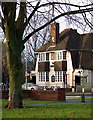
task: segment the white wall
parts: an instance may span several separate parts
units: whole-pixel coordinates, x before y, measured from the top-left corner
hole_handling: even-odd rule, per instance
[[[88,84],[91,86],[93,86],[93,70],[84,70],[84,76],[89,76],[87,77],[88,79]]]
[[[91,86],[92,85],[93,87],[93,71],[89,70],[77,69],[76,69],[74,73],[74,77],[75,75],[80,76],[87,76],[87,84]],[[79,70],[81,73],[80,75],[78,72]]]
[[[38,67],[39,55],[37,55],[37,60],[35,72],[36,74],[36,84],[40,85],[41,86],[50,86],[48,87],[55,86],[60,86],[61,88],[64,87],[64,83],[60,82],[51,82],[51,76],[55,74],[54,71],[54,67],[50,67],[49,78],[49,82],[44,83],[46,82],[39,82],[39,78]],[[69,84],[71,88],[73,85],[72,81],[73,77],[72,75],[73,69],[72,64],[71,55],[69,51],[67,51],[67,84]],[[51,60],[51,53],[49,53],[49,57],[50,65],[54,65],[51,63],[55,61],[56,60]]]
[[[64,83],[60,82],[51,82],[51,76],[54,75],[55,75],[54,68],[55,67],[50,67],[49,78],[49,82],[39,82],[39,78],[38,67],[39,56],[37,56],[37,60],[35,72],[36,72],[36,84],[38,84],[40,86],[46,86],[51,87],[52,86],[57,87],[61,86],[59,87],[64,88]],[[56,60],[51,60],[51,53],[49,53],[49,56],[50,66],[55,64],[53,64],[51,63],[55,61]]]
[[[39,55],[37,55],[36,68],[35,67],[36,79],[36,84],[38,85],[39,74],[38,73],[38,67]]]
[[[68,51],[67,52],[67,84],[69,84],[71,88],[73,85],[72,81],[73,77],[72,75],[73,69],[71,56],[71,53]]]

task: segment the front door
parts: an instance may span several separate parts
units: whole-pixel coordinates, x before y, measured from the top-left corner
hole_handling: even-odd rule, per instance
[[[75,76],[75,86],[78,85],[80,85],[80,76]]]

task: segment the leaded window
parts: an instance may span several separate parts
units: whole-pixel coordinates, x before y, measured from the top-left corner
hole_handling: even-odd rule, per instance
[[[39,61],[49,61],[49,53],[39,53]]]
[[[39,82],[49,82],[49,72],[39,72]]]
[[[63,51],[63,60],[66,60],[66,51]]]
[[[55,82],[63,82],[63,71],[55,71]]]
[[[66,51],[62,51],[60,52],[55,52],[55,60],[66,60]]]

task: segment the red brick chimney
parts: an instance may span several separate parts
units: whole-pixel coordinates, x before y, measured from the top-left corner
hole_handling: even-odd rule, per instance
[[[50,46],[56,46],[59,41],[59,23],[54,22],[54,23],[51,24],[50,29]]]

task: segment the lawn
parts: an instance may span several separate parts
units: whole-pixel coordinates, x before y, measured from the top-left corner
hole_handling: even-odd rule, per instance
[[[75,105],[77,104],[73,105],[69,104],[70,105],[52,105],[36,106],[32,106],[30,105],[29,107],[29,104],[42,103],[48,103],[55,102],[55,103],[59,101],[47,101],[31,100],[24,100],[23,103],[24,107],[25,107],[27,108],[19,109],[2,109],[2,116],[4,119],[2,120],[6,120],[6,118],[16,118],[16,120],[18,120],[18,118],[30,118],[25,120],[30,120],[32,118],[45,118],[49,119],[53,118],[57,119],[55,118],[91,118],[91,104],[81,104]],[[6,100],[3,100],[2,103],[3,107],[7,102]]]

